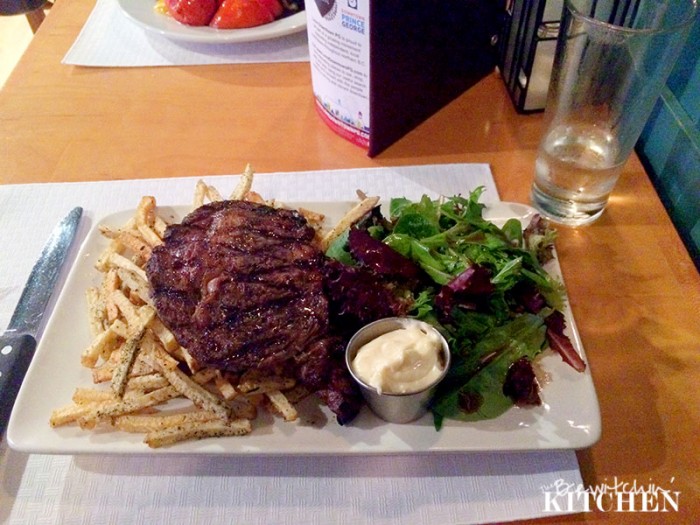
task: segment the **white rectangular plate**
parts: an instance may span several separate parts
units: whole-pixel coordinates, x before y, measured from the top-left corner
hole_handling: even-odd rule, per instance
[[[52,410],[70,403],[75,387],[92,385],[90,371],[80,365],[80,355],[91,339],[87,320],[85,290],[99,282],[99,275],[93,265],[107,243],[98,230],[99,223],[119,228],[134,214],[132,210],[108,215],[92,228],[81,249],[60,296],[21,388],[8,428],[8,441],[11,447],[22,452],[53,454],[172,454],[273,455],[368,454],[509,451],[586,448],[599,440],[601,429],[599,407],[589,368],[583,373],[576,372],[551,351],[541,361],[551,380],[542,389],[543,406],[523,409],[515,407],[496,419],[470,423],[448,420],[440,432],[434,429],[431,414],[411,424],[389,424],[374,416],[366,407],[350,425],[339,426],[329,411],[312,398],[302,404],[299,419],[291,424],[264,414],[254,422],[254,431],[247,436],[208,439],[183,443],[160,449],[151,449],[142,442],[143,436],[105,429],[85,432],[76,426],[51,428],[48,422]],[[526,205],[499,202],[488,205],[484,216],[498,224],[514,217],[527,224],[535,211]],[[305,207],[325,214],[327,223],[332,226],[349,208],[352,203],[288,203],[292,207]],[[586,359],[569,307],[565,311],[568,334],[578,352]],[[161,209],[162,215],[178,222],[190,209],[183,207]],[[562,279],[557,259],[548,263],[547,271]]]

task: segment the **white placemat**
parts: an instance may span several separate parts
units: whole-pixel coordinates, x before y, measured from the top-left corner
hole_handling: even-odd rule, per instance
[[[120,8],[116,0],[97,0],[96,5],[75,41],[61,63],[73,65],[103,67],[170,66],[273,62],[296,62],[309,60],[307,37],[305,31],[274,39],[244,43],[207,44],[178,42],[145,30],[129,19]]]
[[[428,454],[415,456],[299,457],[120,457],[27,455],[9,450],[3,442],[0,446],[0,521],[14,524],[73,523],[189,523],[265,525],[350,524],[463,524],[506,521],[554,514],[547,511],[544,490],[557,486],[579,486],[582,481],[573,451],[545,451],[522,454]],[[105,214],[134,207],[141,195],[153,195],[164,205],[190,203],[196,178],[62,184],[0,185],[0,245],[7,248],[0,260],[0,326],[6,327],[32,265],[55,223],[75,205],[83,206],[86,214],[79,233],[83,239],[93,223]],[[481,185],[485,186],[484,202],[499,200],[488,165],[461,165],[385,168],[257,175],[253,189],[268,198],[292,201],[332,201],[353,199],[358,188],[370,194],[409,197],[464,194]],[[224,194],[235,188],[236,176],[206,177]]]

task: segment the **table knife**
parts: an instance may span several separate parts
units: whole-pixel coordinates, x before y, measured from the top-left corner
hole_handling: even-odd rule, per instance
[[[63,265],[68,255],[70,247],[75,237],[82,214],[82,208],[76,207],[55,227],[30,275],[6,330],[0,337],[0,436],[4,431],[21,384],[36,349],[38,336],[44,314],[55,289]]]

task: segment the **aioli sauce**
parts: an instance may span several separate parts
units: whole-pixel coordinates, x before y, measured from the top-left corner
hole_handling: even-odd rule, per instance
[[[378,393],[399,394],[415,393],[424,390],[433,384],[443,374],[445,363],[440,336],[434,330],[426,331],[417,323],[408,323],[403,327],[384,334],[370,341],[359,349],[351,364],[355,375],[368,385],[374,387]]]

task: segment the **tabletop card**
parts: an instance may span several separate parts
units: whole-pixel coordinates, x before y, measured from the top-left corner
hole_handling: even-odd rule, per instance
[[[369,156],[375,156],[492,71],[496,62],[496,44],[502,10],[498,2],[479,0],[436,2],[421,0],[413,2],[358,0],[317,0],[307,3],[307,27],[314,93],[318,114],[339,135],[367,150]]]

